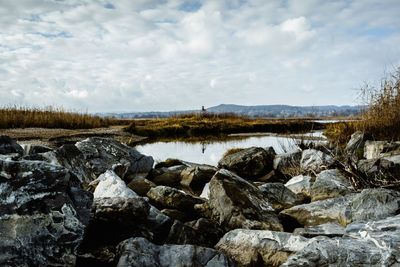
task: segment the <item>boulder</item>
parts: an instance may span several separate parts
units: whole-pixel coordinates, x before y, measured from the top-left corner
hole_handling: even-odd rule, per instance
[[[389,157],[395,155],[399,155],[400,153],[400,142],[375,141],[367,141],[365,142],[364,151],[364,157],[367,159],[373,159],[383,157]]]
[[[351,137],[345,148],[345,153],[346,153],[350,156],[353,161],[354,162],[356,162],[364,157],[364,149],[366,138],[366,134],[360,131],[357,131],[351,135]]]
[[[288,177],[292,177],[298,175],[300,171],[300,162],[302,154],[302,150],[297,150],[283,154],[279,154],[275,156],[273,166],[274,164],[274,169],[278,171],[284,175]]]
[[[147,194],[147,196],[153,204],[157,207],[164,208],[168,208],[180,210],[185,212],[190,213],[194,210],[194,205],[204,203],[204,200],[200,198],[192,196],[184,192],[177,189],[165,186],[156,186],[158,187],[151,188]]]
[[[306,149],[308,150],[303,150],[301,159],[300,164],[301,169],[304,171],[318,173],[325,169],[329,169],[330,167],[334,165],[335,161],[333,157],[321,151],[313,149]]]
[[[185,189],[198,195],[200,195],[206,183],[208,183],[216,172],[217,168],[207,165],[201,165],[199,166],[194,166],[185,168],[181,173],[181,178],[180,183],[184,189]]]
[[[220,252],[213,249],[190,245],[165,245],[159,246],[154,244],[143,238],[131,238],[121,243],[118,247],[118,254],[119,260],[117,266],[122,267],[129,266],[136,267],[152,267],[156,266],[161,267],[167,267],[171,266],[180,267],[188,266],[199,267],[229,267],[234,266],[233,262]]]
[[[195,230],[198,234],[204,241],[204,246],[210,247],[214,247],[215,245],[220,239],[223,236],[224,232],[217,224],[210,220],[204,218],[200,218],[200,219],[193,221],[185,223],[185,225],[189,226]]]
[[[16,153],[20,155],[22,155],[24,151],[22,147],[13,139],[8,136],[2,135],[0,135],[0,154],[4,155],[7,154],[12,154]]]
[[[26,156],[27,155],[33,155],[48,152],[52,150],[51,148],[46,146],[40,145],[26,144],[22,144],[21,147],[23,148],[24,152],[23,154]]]
[[[128,179],[129,176],[142,175],[147,175],[152,168],[154,163],[152,156],[146,156],[138,152],[138,151],[111,138],[91,137],[75,144],[78,149],[83,153],[89,165],[95,174],[99,175],[109,169],[115,164],[120,164],[128,166],[128,170],[123,179]]]
[[[136,179],[133,179],[127,186],[139,195],[142,196],[146,196],[147,192],[152,188],[157,186],[157,185],[150,181],[144,178],[140,178]]]
[[[351,222],[367,220],[374,220],[386,218],[397,214],[400,209],[400,192],[387,189],[380,189],[364,189],[361,193],[355,194],[348,194],[344,196],[314,202],[293,207],[282,211],[281,214],[295,219],[302,225],[309,226],[313,226],[331,222],[345,226]]]
[[[229,232],[220,240],[216,246],[216,249],[224,253],[236,262],[238,266],[279,266],[286,261],[289,256],[294,253],[302,250],[308,244],[308,239],[303,237],[283,232],[277,232],[262,230],[255,230],[237,229]]]
[[[153,169],[148,178],[150,180],[156,184],[159,185],[173,186],[174,187],[180,184],[181,178],[181,172],[188,167],[184,165],[175,165],[177,166],[165,167],[157,168]]]
[[[382,184],[389,184],[395,180],[399,180],[400,174],[400,155],[398,156],[394,156],[382,158],[370,159],[362,160],[358,161],[357,166],[358,171],[364,174],[368,179],[374,183],[378,182]]]
[[[319,173],[316,178],[311,188],[311,200],[313,201],[336,197],[341,195],[345,195],[349,193],[354,192],[354,189],[348,178],[344,176],[340,170],[336,169],[329,169],[331,170],[326,170]]]
[[[300,175],[295,177],[294,177],[288,181],[285,185],[285,186],[293,192],[297,194],[302,195],[307,198],[311,198],[311,185],[312,187],[313,179],[309,176],[304,175]]]
[[[209,186],[210,190],[208,202],[200,208],[204,214],[220,224],[223,228],[230,229],[240,228],[251,229],[258,229],[282,231],[283,228],[271,205],[261,191],[256,187],[247,181],[227,170],[223,169],[217,172],[211,180]]]
[[[280,210],[289,208],[303,203],[304,198],[296,194],[286,187],[281,183],[267,183],[258,187],[275,210],[281,211]]]
[[[111,198],[115,197],[128,198],[139,196],[136,193],[126,186],[125,182],[112,171],[106,171],[105,173],[100,175],[96,180],[91,183],[93,184],[97,184],[93,194],[95,198]]]
[[[175,209],[162,209],[161,212],[172,219],[181,221],[182,222],[186,222],[192,219],[189,216],[189,215],[182,211]]]
[[[273,170],[273,160],[275,156],[275,152],[269,148],[268,150],[260,147],[252,147],[250,148],[243,149],[233,154],[229,154],[221,159],[218,164],[218,168],[223,168],[231,171],[244,178],[253,180],[257,178],[261,177]]]
[[[81,189],[79,180],[65,168],[38,161],[6,161],[0,160],[0,229],[1,236],[0,241],[0,266],[75,266],[77,249],[81,242],[89,220],[92,195]]]
[[[326,224],[322,224],[315,226],[310,226],[303,228],[296,228],[293,233],[294,234],[303,236],[309,238],[320,236],[335,237],[340,237],[344,235],[345,233],[345,228],[337,223],[324,223]]]

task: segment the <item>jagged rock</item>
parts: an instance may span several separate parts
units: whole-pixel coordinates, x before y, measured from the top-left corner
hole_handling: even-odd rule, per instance
[[[215,245],[220,239],[223,236],[224,232],[219,226],[212,221],[209,220],[204,218],[200,218],[200,219],[193,221],[185,223],[185,225],[189,226],[199,233],[198,235],[201,236],[204,241],[204,246],[210,247],[214,247]]]
[[[92,201],[92,195],[81,189],[78,179],[64,168],[37,161],[6,161],[0,160],[0,252],[0,266],[75,266],[77,249],[83,238],[85,228],[88,223]]]
[[[311,188],[311,200],[313,201],[336,197],[340,195],[344,195],[349,193],[354,192],[354,189],[348,178],[343,175],[340,170],[336,169],[326,170],[321,172],[317,175],[316,179]]]
[[[209,187],[210,183],[206,183],[200,195],[200,197],[205,199],[209,199],[209,194],[210,192]]]
[[[302,154],[301,150],[297,150],[290,152],[276,155],[274,161],[274,169],[278,171],[286,176],[291,177],[299,173],[300,169],[300,162]]]
[[[22,144],[21,147],[23,148],[24,152],[23,154],[26,155],[33,155],[47,152],[52,150],[52,149],[46,146],[40,145],[26,144]]]
[[[112,171],[106,171],[105,173],[100,175],[97,179],[92,182],[93,184],[97,184],[93,194],[95,198],[111,198],[116,197],[129,198],[138,196],[136,193],[126,186],[125,182]]]
[[[178,220],[182,222],[185,222],[191,219],[189,217],[185,212],[175,209],[162,209],[161,212],[167,216],[175,220]]]
[[[145,198],[139,197],[126,198],[116,197],[111,198],[99,198],[95,199],[93,204],[90,223],[86,232],[84,241],[80,247],[79,252],[79,266],[86,266],[112,265],[115,259],[115,249],[118,243],[133,236],[139,236],[148,238],[154,242],[161,243],[166,240],[174,220],[172,220],[150,205]]]
[[[331,222],[340,224],[344,226],[351,222],[348,213],[348,208],[354,195],[350,194],[348,195],[335,198],[312,202],[313,203],[299,205],[285,210],[281,211],[281,214],[293,218],[302,225],[307,226],[311,226],[318,225]]]
[[[232,229],[238,228],[274,230],[280,231],[284,230],[278,218],[273,209],[261,191],[256,187],[247,181],[227,170],[223,169],[218,171],[210,181],[210,187],[209,199],[207,203],[201,207],[195,206],[204,212],[205,216],[209,216],[213,220],[219,223],[223,228]]]
[[[399,180],[400,174],[400,154],[399,156],[395,156],[383,158],[372,159],[362,160],[358,161],[357,165],[357,169],[367,177],[372,180],[390,183],[390,181]]]
[[[136,179],[133,179],[127,186],[139,195],[142,196],[146,196],[147,192],[152,188],[157,186],[157,185],[150,181],[144,178],[140,178]]]
[[[255,230],[237,229],[229,232],[220,240],[215,248],[224,253],[235,261],[238,266],[279,266],[286,261],[290,255],[303,249],[307,245],[308,239],[301,236],[297,236],[289,233],[260,230]]]
[[[181,173],[181,180],[180,182],[184,189],[188,190],[195,193],[199,195],[203,189],[206,183],[208,183],[216,172],[217,168],[207,165],[199,165],[201,166],[186,167]]]
[[[161,267],[167,267],[171,266],[180,267],[188,266],[199,267],[233,267],[234,265],[228,258],[221,253],[213,249],[189,245],[166,245],[158,246],[143,238],[131,238],[121,243],[118,248],[119,261],[117,267],[123,267],[127,266],[136,267],[152,267],[156,266]]]
[[[251,179],[253,180],[262,176],[272,171],[273,167],[273,160],[275,156],[275,152],[269,149],[267,150],[263,148],[259,147],[252,147],[250,148],[243,149],[235,153],[227,155],[220,160],[218,164],[219,167],[229,170],[246,179]]]
[[[181,191],[177,189],[165,186],[156,186],[158,187],[151,188],[147,194],[147,196],[153,204],[154,203],[157,207],[177,209],[183,211],[187,211],[189,212],[194,210],[194,204],[200,204],[205,203],[203,199],[192,196]]]
[[[172,186],[176,186],[180,184],[181,178],[181,172],[188,167],[184,165],[174,165],[176,166],[167,167],[155,168],[151,173],[148,178],[149,179],[153,182],[158,185]]]
[[[288,181],[288,182],[284,185],[293,192],[304,196],[308,198],[311,198],[311,188],[313,181],[311,177],[303,175],[299,175],[299,176],[294,177]]]
[[[14,140],[8,136],[2,135],[0,135],[0,154],[4,155],[7,154],[12,154],[16,153],[20,155],[22,155],[24,151],[22,147],[18,144],[17,144],[15,140]]]
[[[331,222],[335,222],[345,226],[352,222],[364,220],[374,220],[389,217],[395,215],[400,209],[400,192],[387,189],[364,189],[361,193],[355,194],[349,194],[345,196],[318,201],[293,207],[282,211],[281,213],[297,220],[301,225],[310,226]]]
[[[303,228],[299,228],[295,229],[293,233],[297,235],[300,235],[309,238],[320,236],[334,237],[343,236],[345,233],[345,228],[337,223],[327,223],[315,226],[311,226]]]
[[[115,164],[120,164],[128,166],[128,170],[124,177],[121,178],[125,179],[132,175],[134,176],[140,174],[147,175],[152,168],[154,161],[152,157],[143,155],[136,150],[117,141],[111,138],[91,137],[75,144],[79,150],[83,153],[88,164],[95,174],[99,175],[109,169]]]
[[[364,149],[366,138],[366,134],[360,131],[357,131],[351,135],[351,137],[345,148],[345,152],[350,156],[353,161],[353,162],[357,162],[359,160],[363,158],[364,153]]]
[[[293,206],[298,205],[303,203],[303,199],[301,196],[297,195],[289,189],[282,183],[267,183],[258,187],[275,210],[280,210],[289,208]]]
[[[318,173],[325,169],[329,169],[335,162],[335,160],[329,155],[321,151],[313,149],[306,149],[308,150],[303,150],[301,159],[300,164],[301,169],[305,171],[309,171],[313,172]]]
[[[365,142],[364,151],[364,156],[368,161],[368,159],[372,159],[384,157],[389,157],[395,155],[399,155],[400,153],[400,142],[396,142],[376,141],[367,141]]]

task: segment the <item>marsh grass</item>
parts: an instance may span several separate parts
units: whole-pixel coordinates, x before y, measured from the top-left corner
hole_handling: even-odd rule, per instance
[[[86,129],[103,127],[107,127],[113,124],[111,119],[91,115],[86,113],[68,112],[61,108],[56,108],[52,107],[42,108],[14,107],[4,107],[0,109],[0,129],[15,128],[28,128],[32,127],[45,128],[79,129]]]
[[[162,119],[138,120],[131,123],[126,129],[126,131],[135,134],[152,138],[171,138],[184,137],[207,136],[225,136],[229,134],[240,133],[270,132],[275,133],[281,133],[306,132],[312,129],[320,129],[322,125],[310,120],[286,119],[282,120],[272,119],[255,119],[247,117],[230,114],[194,113]]]

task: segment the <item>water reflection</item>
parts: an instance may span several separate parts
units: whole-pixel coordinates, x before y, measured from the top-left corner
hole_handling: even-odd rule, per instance
[[[294,149],[296,143],[292,137],[288,137],[268,135],[261,136],[254,136],[242,137],[239,139],[232,139],[224,141],[203,141],[187,143],[181,141],[177,142],[159,142],[135,146],[140,153],[153,156],[156,162],[162,161],[168,158],[175,158],[197,163],[208,164],[216,166],[219,160],[228,149],[235,148],[243,148],[255,146],[262,147],[267,147],[272,146],[277,153],[282,153],[286,150]],[[322,132],[317,132],[312,134],[313,137],[318,137],[322,136]]]

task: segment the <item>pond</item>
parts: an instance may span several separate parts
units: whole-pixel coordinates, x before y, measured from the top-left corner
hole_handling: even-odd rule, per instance
[[[227,140],[221,141],[207,141],[207,140],[195,142],[171,141],[173,142],[158,142],[139,145],[135,147],[141,153],[152,156],[156,162],[164,161],[168,158],[174,158],[196,163],[213,165],[216,166],[218,162],[226,151],[232,148],[245,148],[254,146],[261,147],[267,147],[272,146],[277,153],[283,153],[285,149],[288,151],[295,148],[295,141],[294,137],[299,137],[300,135],[286,136],[279,136],[271,134],[260,134],[256,135],[239,135],[231,136]],[[323,136],[321,131],[301,135],[319,139],[324,137]]]

